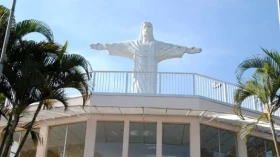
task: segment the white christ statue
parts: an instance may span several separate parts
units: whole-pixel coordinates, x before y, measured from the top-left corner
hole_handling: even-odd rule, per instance
[[[181,58],[185,53],[192,54],[198,53],[202,51],[201,48],[197,48],[193,47],[189,48],[185,46],[181,46],[163,42],[155,40],[153,36],[153,25],[149,22],[145,22],[141,24],[140,38],[137,40],[131,40],[117,43],[103,44],[98,43],[90,45],[92,49],[99,50],[107,50],[110,55],[125,57],[133,60],[132,90],[133,93],[153,94],[157,94],[157,75],[158,63],[164,60],[175,58]]]

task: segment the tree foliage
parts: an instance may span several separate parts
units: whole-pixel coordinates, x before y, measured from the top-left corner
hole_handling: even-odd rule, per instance
[[[42,108],[51,109],[54,100],[62,103],[65,107],[66,110],[68,106],[65,90],[68,88],[73,88],[77,90],[81,93],[83,100],[83,107],[89,98],[91,90],[90,86],[91,74],[91,66],[85,58],[77,54],[69,54],[66,52],[67,48],[67,42],[63,45],[54,42],[52,32],[48,26],[44,23],[36,20],[25,20],[17,23],[13,20],[10,37],[6,54],[6,58],[4,62],[3,74],[0,81],[0,92],[10,101],[6,106],[0,103],[1,115],[6,119],[7,124],[2,133],[2,142],[0,148],[0,156],[8,156],[9,151],[13,141],[13,136],[15,131],[24,112],[27,112],[28,107],[36,102],[39,103],[31,121],[22,126],[27,131],[22,139],[15,156],[19,155],[21,149],[29,133],[33,139],[37,139],[38,135],[32,129],[37,116]],[[0,6],[0,52],[2,48],[9,10],[2,6]],[[46,37],[47,40],[38,42],[30,40],[25,40],[23,37],[28,34],[34,32],[39,33]]]
[[[279,92],[280,86],[280,54],[276,51],[270,51],[266,49],[262,49],[265,55],[257,55],[246,59],[241,63],[239,65],[236,71],[236,75],[238,82],[239,87],[235,92],[234,98],[236,103],[235,110],[237,115],[239,115],[243,119],[245,119],[242,114],[241,107],[243,101],[250,97],[256,97],[260,101],[263,106],[264,110],[260,115],[260,117],[253,123],[247,124],[242,127],[240,134],[242,138],[247,137],[252,131],[258,123],[260,121],[264,121],[269,122],[272,134],[277,155],[279,157],[277,141],[277,138],[275,133],[273,117],[274,112],[278,110],[280,106]],[[244,79],[244,73],[250,70],[254,70],[253,71],[252,77],[248,79]]]

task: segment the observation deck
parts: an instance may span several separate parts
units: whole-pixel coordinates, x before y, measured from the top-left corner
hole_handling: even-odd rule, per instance
[[[234,91],[239,88],[236,85],[212,78],[198,74],[194,73],[185,73],[163,72],[152,73],[142,72],[116,71],[93,71],[93,95],[103,95],[136,96],[177,97],[198,97],[214,101],[229,106],[234,106]],[[136,74],[141,76],[142,75],[146,77],[150,75],[152,77],[156,76],[157,80],[156,85],[156,93],[134,93],[135,89],[134,82],[132,78]],[[258,112],[263,112],[263,107],[261,103],[256,96],[252,96],[244,100],[241,107],[249,111]],[[280,111],[275,112],[275,116],[280,117]],[[73,93],[69,93],[69,95],[76,95]]]

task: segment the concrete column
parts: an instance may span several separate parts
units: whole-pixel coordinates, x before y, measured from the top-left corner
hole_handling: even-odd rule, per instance
[[[190,157],[199,157],[201,156],[200,147],[200,124],[198,120],[194,121],[193,120],[190,124]]]
[[[239,139],[238,137],[237,142],[237,147],[238,157],[247,157],[247,146],[245,140]]]
[[[87,157],[94,157],[95,146],[96,134],[97,120],[92,117],[90,117],[87,121],[87,125],[86,132],[85,141],[84,156]]]
[[[162,157],[162,121],[157,121],[157,131],[156,138],[157,136],[156,141],[156,157]]]
[[[36,153],[36,157],[45,157],[47,153],[47,144],[48,140],[49,128],[48,124],[45,122],[40,122],[40,135],[42,138],[43,143],[42,144],[38,144]]]
[[[122,157],[128,157],[129,140],[129,120],[125,120],[124,123],[123,139],[123,146],[122,153]]]

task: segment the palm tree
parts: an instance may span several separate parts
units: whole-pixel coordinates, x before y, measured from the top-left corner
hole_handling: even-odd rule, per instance
[[[265,49],[261,49],[264,51],[265,55],[257,55],[250,58],[246,59],[241,63],[239,65],[236,71],[236,74],[238,82],[239,89],[236,90],[234,97],[236,104],[237,109],[238,109],[236,113],[244,120],[241,110],[241,105],[244,100],[252,96],[257,97],[262,104],[264,109],[263,113],[260,116],[255,123],[251,123],[243,127],[241,131],[244,137],[248,136],[260,120],[264,120],[269,122],[272,135],[277,156],[279,157],[279,151],[277,141],[277,137],[275,133],[273,117],[274,112],[277,111],[280,106],[280,96],[278,91],[280,88],[280,54],[276,51],[270,51]],[[244,73],[250,70],[254,70],[251,79],[244,79]]]
[[[30,33],[36,32],[41,34],[46,37],[46,38],[49,42],[53,42],[53,36],[52,32],[48,26],[42,22],[34,20],[25,20],[21,22],[17,23],[16,23],[14,18],[13,17],[11,31],[7,49],[9,50],[16,44],[22,43],[23,39],[22,38],[26,35]],[[1,5],[0,6],[0,51],[2,51],[5,34],[6,28],[8,23],[8,19],[10,12],[10,10],[5,7]],[[9,118],[7,116],[8,113],[10,116],[12,113],[7,111],[9,111],[6,107],[2,105],[0,108],[0,114],[7,114],[3,117]],[[13,120],[11,116],[9,120],[5,129],[9,130],[8,129],[10,126],[10,122]],[[0,153],[1,155],[3,149],[1,145],[0,148]],[[2,142],[6,140],[4,139],[6,138],[2,139]]]
[[[39,21],[33,20],[25,20],[18,23],[16,23],[14,18],[13,17],[9,41],[8,44],[7,50],[10,50],[15,44],[19,45],[19,43],[22,43],[23,39],[24,36],[30,33],[32,33],[36,32],[41,34],[46,37],[46,38],[49,42],[53,42],[53,36],[52,32],[48,26],[44,23]],[[2,51],[5,34],[6,28],[8,23],[8,19],[10,12],[10,10],[5,7],[1,5],[0,6],[0,51]],[[7,111],[9,111],[6,107],[2,105],[0,108],[0,114],[7,114],[3,117],[9,118],[7,116],[8,113],[10,115],[13,113]],[[5,129],[9,130],[8,129],[10,126],[10,122],[14,119],[10,116],[10,121],[9,119]],[[3,149],[3,145],[1,145],[0,148],[0,153],[1,155]],[[3,137],[2,142],[6,140],[7,139]]]
[[[82,94],[83,100],[83,106],[90,95],[90,86],[89,81],[91,78],[91,68],[88,62],[82,56],[75,54],[66,54],[67,42],[63,47],[53,43],[46,43],[44,42],[38,43],[31,41],[22,41],[21,47],[16,45],[9,51],[7,51],[7,60],[4,65],[2,80],[0,82],[0,92],[3,93],[10,102],[9,106],[5,106],[6,108],[10,108],[10,110],[6,116],[8,121],[12,119],[8,124],[5,130],[4,129],[5,134],[0,148],[4,149],[2,156],[7,156],[8,151],[11,146],[13,134],[18,124],[20,117],[32,103],[39,102],[35,113],[33,116],[32,121],[25,125],[26,132],[22,140],[16,153],[18,155],[28,135],[31,131],[37,116],[42,107],[50,108],[54,100],[59,101],[67,108],[68,106],[65,95],[65,89],[70,88],[76,89]]]
[[[33,126],[37,116],[42,107],[50,108],[53,100],[60,101],[66,108],[68,107],[65,95],[65,88],[73,88],[78,90],[82,94],[83,100],[83,106],[90,95],[90,86],[89,81],[91,78],[91,68],[89,64],[82,56],[75,54],[66,54],[67,42],[63,47],[47,43],[39,43],[40,49],[33,45],[28,48],[32,48],[28,51],[21,49],[23,53],[28,52],[28,54],[24,54],[26,59],[20,67],[9,65],[11,66],[5,66],[3,75],[7,77],[3,82],[2,86],[0,86],[0,92],[2,87],[4,88],[8,99],[11,101],[12,109],[13,107],[19,116],[22,113],[29,107],[31,103],[40,102],[33,117],[31,122],[23,127],[27,129],[16,153],[18,155],[27,137]],[[17,55],[16,59],[14,55],[19,53],[16,51],[12,51],[16,53],[11,55],[7,52],[8,58],[8,62],[10,57],[13,59],[12,64],[16,63],[15,60],[22,60],[21,55]],[[11,72],[12,69],[19,69],[17,70]],[[21,99],[15,99],[15,97],[19,97]],[[26,42],[26,44],[30,44],[30,42]],[[21,72],[21,76],[17,74]],[[38,52],[39,49],[42,52]],[[51,54],[50,52],[56,52]]]
[[[68,106],[65,96],[65,88],[74,88],[81,92],[83,99],[83,105],[90,95],[89,84],[91,67],[87,61],[82,56],[73,54],[66,54],[67,42],[63,47],[53,42],[53,36],[51,31],[47,25],[39,21],[33,20],[27,20],[17,23],[13,23],[7,51],[7,57],[4,64],[3,74],[0,81],[0,91],[10,102],[8,106],[0,105],[1,113],[7,120],[7,125],[3,131],[2,142],[0,148],[0,156],[7,156],[12,143],[14,133],[22,113],[34,102],[40,102],[31,121],[24,126],[26,132],[22,140],[16,153],[16,157],[18,155],[29,133],[35,134],[33,133],[32,128],[39,112],[43,106],[50,108],[54,100],[60,101],[66,107]],[[6,25],[6,19],[9,10],[2,6],[0,6],[0,46],[3,45],[4,33],[4,29]],[[48,40],[48,42],[38,42],[22,40],[27,33],[38,32],[45,36]]]

